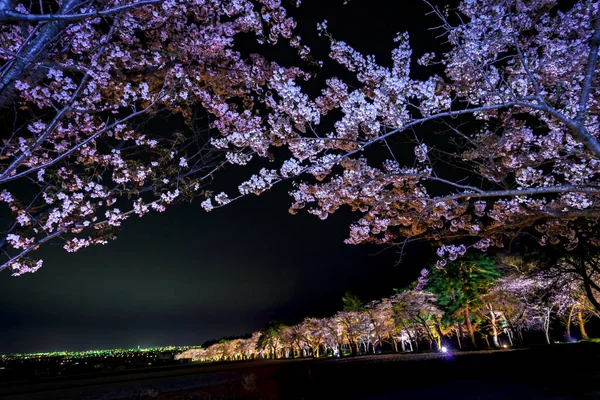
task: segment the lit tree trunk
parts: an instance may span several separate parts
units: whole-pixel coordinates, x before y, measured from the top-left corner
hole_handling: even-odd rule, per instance
[[[589,338],[585,330],[585,328],[584,324],[585,324],[581,310],[578,310],[578,314],[577,315],[579,327],[581,333],[582,339],[586,340],[589,339]]]
[[[476,342],[474,328],[471,322],[468,302],[465,308],[465,318],[467,326],[470,339],[474,348],[476,349],[478,348]]]
[[[435,326],[437,335],[437,343],[438,349],[439,351],[442,347],[442,337],[444,336],[442,332],[441,325],[441,324],[437,318],[436,317],[436,322]]]
[[[413,351],[413,349],[411,341],[413,341],[414,340],[416,344],[416,339],[414,339],[409,329],[408,330],[403,322],[402,324],[405,332],[406,332],[409,339],[408,340],[410,351]],[[404,348],[404,342],[403,345],[403,350]]]
[[[492,304],[488,302],[488,307],[490,311],[489,313],[490,315],[490,321],[492,329],[492,338],[495,349],[496,348],[500,347],[498,340],[498,332],[495,311]]]
[[[546,315],[544,319],[544,328],[547,344],[551,344],[551,341],[549,333],[550,319],[552,307],[548,307],[547,310]]]
[[[513,346],[513,337],[514,333],[513,326],[506,313],[502,312],[506,322],[506,326],[504,329],[504,331],[507,336],[509,340],[510,345]]]
[[[566,339],[569,343],[570,342],[572,341],[571,332],[571,323],[573,315],[573,312],[576,306],[574,304],[569,310],[568,319],[567,317],[566,326]]]
[[[421,322],[426,331],[428,336],[428,339],[430,350],[433,350],[432,345],[435,340],[434,336],[426,320]]]
[[[459,322],[457,322],[457,340],[459,349],[463,350],[462,349],[462,334],[463,336],[462,328],[462,324]]]

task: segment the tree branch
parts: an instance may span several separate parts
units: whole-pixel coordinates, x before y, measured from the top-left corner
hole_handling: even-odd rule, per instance
[[[600,7],[595,18],[594,29],[591,39],[590,37],[590,50],[588,58],[587,65],[581,92],[576,119],[578,124],[583,126],[586,112],[587,112],[587,105],[592,87],[592,83],[595,73],[598,57],[598,52],[600,44]]]
[[[42,27],[39,34],[27,45],[21,48],[17,57],[10,63],[10,67],[4,72],[0,78],[0,107],[4,106],[10,99],[14,81],[27,73],[31,64],[46,51],[47,47],[51,44],[54,39],[65,26],[64,21],[52,21]],[[82,0],[64,0],[61,10],[67,12],[81,4]],[[7,7],[12,5],[12,0],[0,0],[0,13],[6,13]]]
[[[134,3],[103,10],[80,13],[36,14],[24,14],[10,9],[4,10],[0,10],[0,21],[26,21],[31,22],[54,21],[77,21],[89,18],[100,17],[105,17],[117,13],[141,6],[161,3],[165,0],[141,0],[141,1]],[[7,2],[7,0],[0,0],[0,8],[3,2]]]

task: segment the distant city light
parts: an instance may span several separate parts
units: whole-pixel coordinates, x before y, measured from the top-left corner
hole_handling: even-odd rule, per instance
[[[72,362],[72,359],[90,358],[127,357],[131,357],[151,354],[164,353],[168,352],[172,353],[184,351],[195,348],[200,348],[200,346],[169,346],[142,348],[138,346],[137,348],[123,349],[118,348],[116,349],[91,350],[81,351],[60,351],[50,352],[26,353],[0,354],[0,361],[17,360],[55,358],[59,358],[64,362]]]

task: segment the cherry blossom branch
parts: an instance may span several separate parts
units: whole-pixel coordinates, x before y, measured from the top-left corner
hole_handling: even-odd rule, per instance
[[[59,236],[67,231],[69,227],[63,227],[50,234],[47,235],[41,239],[36,241],[16,255],[12,257],[2,264],[0,266],[0,271],[1,271],[11,266],[15,262],[20,259],[26,256],[27,254],[36,249],[43,244]]]
[[[72,105],[79,96],[88,81],[90,77],[90,71],[87,71],[81,80],[77,88],[73,93],[68,101],[62,109],[57,114],[46,128],[42,134],[40,134],[36,140],[28,146],[27,151],[23,151],[21,155],[16,158],[0,175],[0,183],[4,183],[16,179],[27,174],[22,174],[11,175],[24,161],[27,158],[28,154],[42,144],[56,128],[61,120],[65,117],[70,110]],[[118,21],[115,20],[106,36],[102,46],[93,58],[93,62],[96,62],[102,55],[110,39],[114,33]],[[28,173],[44,167],[39,167],[26,172]],[[92,139],[97,136],[92,135]],[[59,158],[64,158],[66,154]],[[85,143],[90,142],[88,139]]]
[[[166,0],[143,0],[133,3],[103,10],[79,13],[37,14],[25,14],[10,9],[2,8],[12,1],[8,0],[0,0],[0,21],[23,21],[32,22],[55,21],[78,21],[83,19],[101,17],[106,17],[118,13],[142,6],[162,3]]]
[[[154,99],[152,103],[140,110],[132,113],[121,119],[116,121],[109,125],[108,125],[89,136],[84,140],[71,147],[66,151],[58,156],[47,162],[28,169],[19,173],[8,176],[6,170],[0,177],[0,184],[10,182],[32,173],[46,168],[55,164],[59,161],[67,157],[82,147],[97,139],[101,135],[121,124],[140,115],[144,114],[156,104],[163,95],[160,95]]]
[[[10,94],[6,93],[16,80],[28,71],[29,65],[33,63],[35,59],[41,56],[54,39],[64,27],[64,21],[52,21],[43,26],[37,36],[31,40],[29,44],[20,48],[18,56],[10,65],[7,71],[4,72],[0,78],[0,107],[5,105],[10,98]],[[82,0],[65,0],[61,6],[61,10],[67,12],[76,7]],[[0,0],[0,10],[9,10],[13,0]]]
[[[415,199],[433,202],[442,202],[463,199],[497,197],[508,197],[534,195],[544,194],[572,192],[577,193],[585,193],[600,194],[600,187],[595,187],[572,185],[559,185],[555,186],[508,190],[497,190],[487,191],[479,190],[474,193],[464,193],[436,198],[426,198],[416,197],[410,199]],[[384,198],[385,201],[399,201],[406,200],[406,198],[400,198],[392,197],[390,198]]]
[[[586,112],[587,112],[587,105],[593,84],[592,83],[595,73],[599,54],[598,53],[600,45],[600,7],[595,17],[592,36],[590,39],[589,54],[584,78],[582,86],[577,115],[575,119],[578,125],[583,126]]]
[[[519,59],[531,82],[534,87],[535,93],[537,97],[541,98],[541,92],[539,84],[533,75],[526,61],[524,56],[517,36],[515,32],[516,28],[514,21],[513,13],[507,0],[504,1],[508,11],[508,15],[512,30],[511,35],[516,48]]]
[[[552,107],[546,104],[543,100],[536,97],[524,97],[523,99],[501,103],[452,111],[438,113],[412,121],[398,128],[383,134],[367,142],[365,142],[357,149],[343,155],[340,159],[361,152],[367,147],[371,145],[414,126],[420,125],[426,122],[447,117],[452,117],[484,111],[488,111],[514,107],[523,107],[546,112],[555,117],[565,124],[582,140],[595,156],[600,157],[600,142],[582,125],[570,119]],[[539,104],[534,103],[524,100],[536,100],[540,102]]]

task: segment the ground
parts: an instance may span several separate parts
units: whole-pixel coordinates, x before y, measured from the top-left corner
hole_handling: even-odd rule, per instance
[[[338,359],[265,360],[219,364],[205,364],[119,375],[101,376],[72,379],[57,379],[0,386],[0,397],[7,400],[104,399],[210,400],[223,399],[274,400],[287,399],[347,399],[370,400],[411,399],[452,399],[481,400],[488,399],[533,400],[600,399],[600,344],[582,343],[534,347],[523,349],[454,353],[431,353],[369,356]]]

